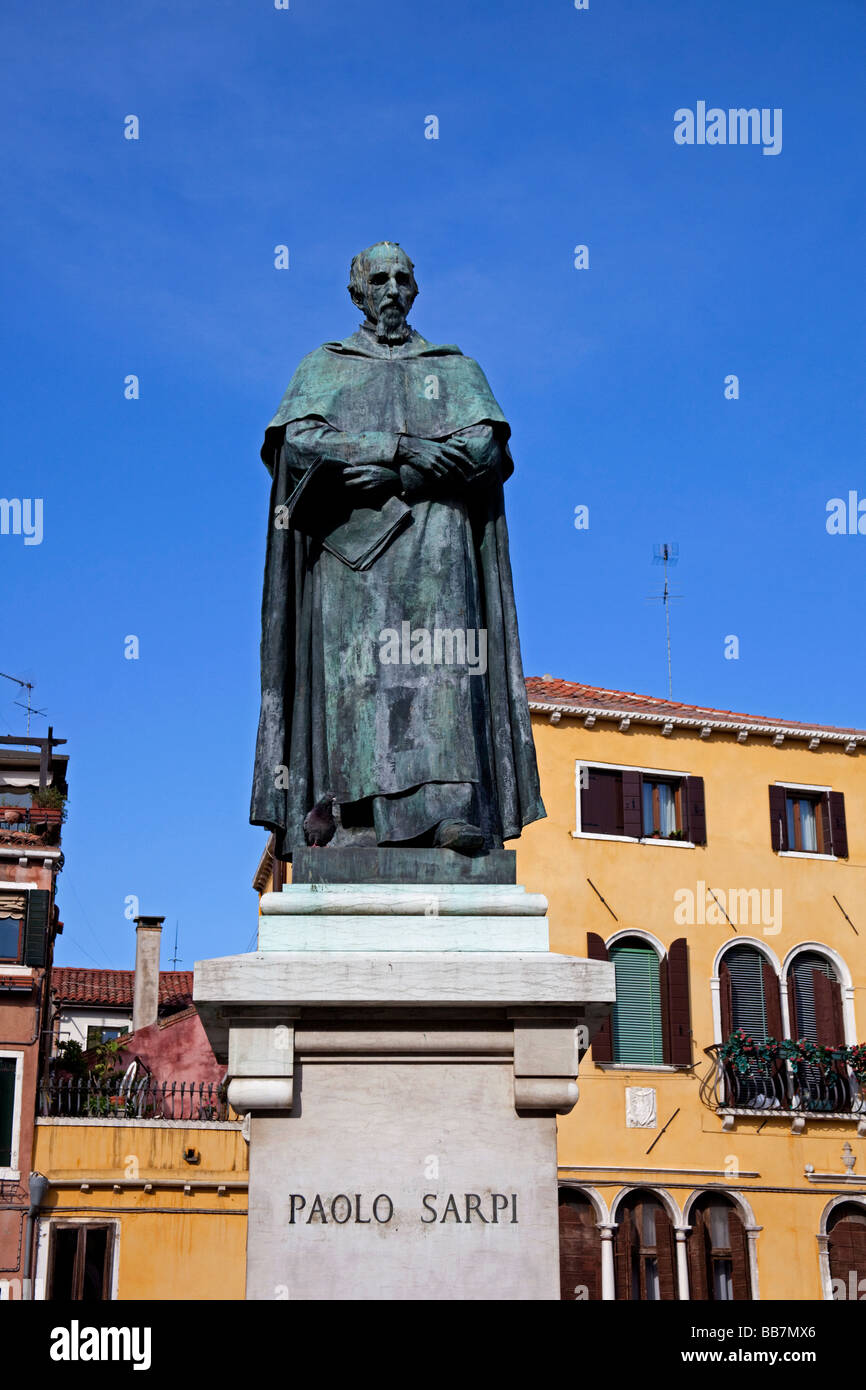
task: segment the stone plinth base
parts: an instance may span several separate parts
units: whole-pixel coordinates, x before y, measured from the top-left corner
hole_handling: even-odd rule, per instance
[[[389,950],[378,936],[407,906],[387,897],[380,882],[372,899],[371,950],[269,950],[196,964],[194,997],[215,1051],[228,1062],[230,1102],[251,1115],[247,1297],[251,1299],[336,1300],[535,1300],[559,1297],[555,1115],[569,1111],[577,1099],[578,1058],[615,998],[610,964],[550,954],[544,949],[476,950]],[[324,911],[272,912],[270,918],[314,941],[322,919],[361,917],[358,895],[370,894],[370,883],[349,885],[343,913],[323,902]],[[443,913],[440,920],[471,915],[473,933],[513,917],[544,923],[536,896],[525,894],[523,915],[494,893],[484,911]],[[454,906],[453,885],[433,885],[433,892]]]

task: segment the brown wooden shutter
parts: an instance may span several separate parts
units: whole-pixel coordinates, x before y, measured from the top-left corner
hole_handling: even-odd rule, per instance
[[[667,954],[665,975],[668,1004],[668,1061],[674,1065],[691,1066],[692,1058],[689,988],[688,951],[686,938],[678,938],[670,946]]]
[[[635,1234],[631,1211],[627,1207],[621,1215],[614,1239],[615,1252],[616,1296],[617,1300],[631,1301],[632,1291],[632,1252]]]
[[[787,824],[787,797],[786,788],[772,785],[769,788],[769,798],[771,829],[771,844],[774,851],[784,851],[789,850]]]
[[[559,1200],[559,1220],[561,1300],[575,1301],[577,1289],[586,1289],[586,1295],[581,1294],[581,1301],[585,1296],[591,1301],[599,1301],[601,1297],[601,1240],[591,1205],[582,1194],[562,1188]]]
[[[778,978],[771,964],[762,957],[761,964],[765,1014],[767,1036],[773,1038],[777,1041],[781,1040],[783,1032],[779,984]]]
[[[748,1301],[751,1297],[748,1252],[748,1240],[739,1212],[732,1207],[728,1213],[728,1221],[732,1268],[732,1293],[734,1301]]]
[[[670,1010],[669,963],[666,955],[659,961],[659,988],[663,1063],[671,1064]]]
[[[828,1244],[830,1274],[832,1279],[842,1281],[843,1289],[842,1298],[847,1299],[851,1296],[851,1289],[858,1290],[854,1297],[859,1297],[859,1280],[866,1278],[866,1223],[862,1217],[846,1215],[837,1222],[830,1234]]]
[[[613,1058],[611,1015],[609,1014],[591,1041],[593,1062],[611,1062]],[[602,937],[595,933],[587,932],[587,954],[590,959],[608,961],[609,957],[608,950]]]
[[[790,1037],[794,1040],[799,1039],[799,1024],[796,1000],[796,994],[793,970],[789,968],[787,980],[787,992],[789,1016],[789,1023]]]
[[[689,1273],[690,1281],[690,1297],[692,1301],[707,1301],[710,1295],[708,1235],[703,1209],[693,1209],[692,1218],[692,1229],[688,1238]]]
[[[844,1041],[844,1028],[842,1016],[840,985],[834,980],[830,980],[820,969],[813,969],[811,973],[815,1008],[816,1028],[816,1037],[812,1040],[821,1046],[834,1047],[841,1045]]]
[[[685,804],[686,804],[685,831],[690,841],[696,844],[703,845],[707,844],[704,780],[700,777],[687,777],[684,782]]]
[[[582,832],[605,833],[612,833],[603,826],[603,812],[601,790],[601,783],[598,775],[593,768],[586,768],[586,786],[582,786],[580,792],[581,814],[581,828]]]
[[[642,777],[639,772],[631,771],[624,771],[622,775],[623,807],[623,835],[640,838],[643,832],[642,823],[642,807],[641,803],[642,793]]]
[[[844,798],[844,794],[837,792],[829,792],[828,801],[831,845],[825,847],[826,851],[832,853],[841,858],[848,858],[849,853]]]
[[[655,1213],[656,1245],[660,1300],[669,1301],[676,1300],[678,1295],[676,1249],[676,1239],[673,1225],[665,1207],[660,1202]]]
[[[729,968],[723,958],[720,964],[719,970],[720,984],[720,996],[722,1031],[722,1038],[725,1042],[734,1031],[733,1024],[733,1013],[732,986]]]

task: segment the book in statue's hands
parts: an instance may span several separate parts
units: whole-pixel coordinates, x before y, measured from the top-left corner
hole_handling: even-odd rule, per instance
[[[376,505],[353,506],[351,500],[345,496],[334,506],[334,471],[321,460],[316,460],[304,474],[286,503],[289,525],[320,541],[323,547],[353,570],[364,570],[372,566],[398,533],[412,521],[411,508],[393,493]]]

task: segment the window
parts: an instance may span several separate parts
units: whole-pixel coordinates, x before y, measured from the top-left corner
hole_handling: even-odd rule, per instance
[[[127,1035],[129,1031],[128,1026],[104,1026],[92,1025],[87,1028],[85,1050],[89,1050],[103,1043],[112,1041],[123,1035]]]
[[[755,1042],[763,1042],[770,1038],[781,1040],[783,1032],[779,983],[775,970],[766,957],[752,945],[733,946],[726,951],[719,968],[722,1038],[726,1041],[733,1032],[740,1030]],[[729,1066],[725,1068],[725,1091],[727,1104],[747,1108],[777,1108],[787,1102],[785,1063],[777,1062],[768,1071],[754,1060],[745,1073]]]
[[[616,1298],[625,1301],[663,1301],[676,1299],[676,1271],[675,1238],[671,1221],[662,1202],[651,1193],[631,1193],[622,1202],[615,1238]]]
[[[698,1199],[692,1210],[688,1249],[691,1298],[696,1301],[742,1301],[751,1298],[747,1238],[739,1211],[727,1198],[713,1194]]]
[[[584,1300],[597,1301],[601,1299],[601,1239],[595,1212],[589,1200],[579,1191],[569,1188],[561,1188],[559,1194],[559,1220],[561,1299],[565,1301]]]
[[[866,1281],[866,1208],[857,1203],[845,1202],[834,1209],[827,1221],[829,1265],[832,1284],[833,1298],[838,1300],[863,1299],[861,1280]]]
[[[56,1301],[103,1301],[111,1298],[111,1270],[114,1229],[111,1223],[75,1223],[55,1222],[51,1227],[48,1266],[48,1299]]]
[[[818,788],[798,787],[775,784],[769,787],[772,847],[778,852],[823,855],[848,858],[847,828],[843,793]]]
[[[616,982],[616,1002],[613,1009],[612,1022],[614,1059],[620,1062],[659,1064],[664,1063],[660,991],[659,958],[652,948],[638,942],[625,941],[611,947],[609,957],[615,966]]]
[[[20,963],[23,941],[23,932],[24,924],[23,919],[18,920],[0,916],[0,962]]]
[[[805,951],[796,955],[788,971],[788,998],[791,1035],[796,1038],[804,1038],[826,1047],[837,1047],[845,1042],[841,989],[834,967],[830,961],[817,952]]]
[[[15,1148],[17,1061],[15,1057],[0,1056],[0,1170],[13,1168],[13,1156],[17,1164],[17,1155],[13,1152]]]
[[[612,1063],[691,1066],[692,1058],[687,945],[685,937],[675,940],[661,961],[653,946],[640,937],[625,937],[608,946],[596,933],[587,933],[587,953],[591,959],[610,960],[615,965],[616,999],[612,1013],[604,1022],[592,1041],[593,1060],[597,1063]]]
[[[705,804],[703,778],[645,770],[580,764],[579,834],[688,841],[694,844],[706,844]]]

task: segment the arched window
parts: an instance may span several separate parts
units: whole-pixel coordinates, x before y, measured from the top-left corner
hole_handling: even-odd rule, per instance
[[[741,1028],[748,1037],[763,1042],[769,1037],[780,1039],[782,1035],[782,1023],[778,979],[774,969],[761,952],[751,945],[736,945],[726,952],[720,964],[721,1006],[723,1040]]]
[[[664,1204],[651,1191],[639,1191],[628,1194],[619,1207],[615,1243],[616,1299],[627,1301],[650,1301],[675,1300],[677,1296],[675,1237],[673,1226]]]
[[[835,968],[829,960],[818,952],[809,950],[798,953],[789,967],[787,984],[791,1035],[795,1038],[807,1039],[822,1046],[835,1047],[844,1043],[845,1039],[841,989]]]
[[[561,1299],[571,1301],[601,1301],[601,1239],[595,1211],[590,1201],[579,1191],[569,1188],[561,1188],[559,1194],[559,1220]]]
[[[609,958],[615,964],[616,986],[616,1001],[612,1015],[613,1059],[620,1062],[661,1064],[665,1062],[663,1041],[659,959],[654,949],[639,938],[625,938],[610,947]]]
[[[751,1298],[747,1238],[741,1216],[733,1202],[719,1194],[706,1194],[695,1201],[690,1218],[691,1229],[688,1239],[690,1298],[695,1301],[743,1301]]]
[[[844,1202],[834,1209],[828,1218],[827,1227],[829,1235],[828,1246],[830,1271],[834,1300],[861,1300],[866,1290],[866,1208],[856,1203]]]
[[[616,1002],[612,1012],[592,1039],[592,1056],[596,1063],[620,1062],[630,1064],[690,1066],[693,1061],[690,1014],[688,949],[685,937],[674,940],[661,960],[652,945],[640,936],[626,936],[607,945],[601,936],[589,931],[587,935],[587,953],[590,959],[610,961],[615,965]]]

